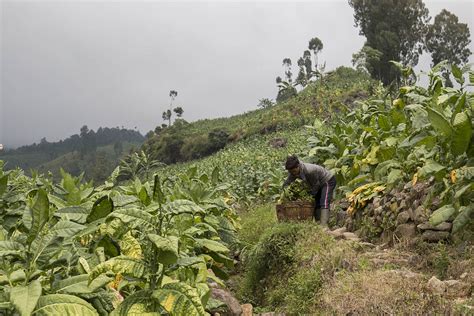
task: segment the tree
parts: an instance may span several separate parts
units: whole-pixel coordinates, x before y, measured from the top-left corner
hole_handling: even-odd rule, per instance
[[[171,90],[169,94],[170,98],[170,108],[166,111],[163,112],[162,115],[163,120],[168,121],[168,126],[171,126],[171,123],[172,111],[176,113],[177,117],[181,118],[184,112],[185,111],[181,108],[183,107],[175,107],[174,109],[172,108],[173,102],[177,96],[178,95],[177,91],[173,90]]]
[[[184,112],[185,111],[181,108],[183,107],[177,107],[173,109],[173,110],[179,118],[182,117],[182,116]]]
[[[429,13],[422,0],[349,0],[349,4],[354,10],[355,26],[360,26],[360,35],[365,36],[367,40],[365,45],[382,53],[379,63],[382,82],[387,85],[394,81],[399,81],[400,73],[397,67],[390,63],[391,60],[400,62],[404,65],[414,66],[418,63],[418,59],[423,49],[423,42],[427,29],[427,24],[429,21]],[[379,67],[372,65],[373,70]]]
[[[178,92],[174,90],[170,90],[169,94],[170,98],[170,105],[169,110],[165,113],[167,113],[167,117],[169,122],[168,126],[171,126],[171,122],[172,108],[173,101],[174,101],[178,94]]]
[[[276,98],[276,102],[278,103],[283,102],[297,95],[297,91],[295,87],[289,82],[285,81],[281,81],[278,85],[279,90]]]
[[[267,98],[262,98],[264,99],[260,99],[259,102],[258,107],[263,108],[268,108],[273,106],[274,104],[275,103],[271,100]]]
[[[305,87],[310,80],[314,75],[316,71],[312,69],[311,53],[309,50],[305,50],[302,57],[299,58],[297,63],[299,67],[299,72],[296,80],[296,84],[303,86],[301,87]]]
[[[308,46],[309,50],[313,51],[314,55],[315,68],[317,68],[318,62],[317,55],[323,48],[323,44],[319,38],[315,37],[316,38],[312,38],[309,42],[309,44]]]
[[[283,64],[282,64],[285,68],[285,74],[288,82],[292,83],[292,74],[291,70],[292,62],[290,58],[284,58],[283,60]]]
[[[461,66],[467,63],[471,52],[469,48],[470,41],[470,32],[467,24],[458,22],[458,17],[447,10],[443,9],[435,18],[433,24],[428,27],[428,32],[426,38],[426,50],[431,53],[433,66],[446,59],[451,65]],[[449,74],[447,71],[443,71],[443,75],[447,80],[447,84],[450,85]]]
[[[167,121],[169,122],[168,126],[172,125],[171,124],[171,118],[172,114],[171,110],[167,110],[162,113],[162,116],[163,120]]]
[[[356,68],[358,70],[364,70],[368,72],[372,77],[378,80],[381,80],[381,69],[380,60],[382,56],[382,52],[379,51],[369,46],[364,45],[362,49],[358,52],[352,55],[352,63]]]

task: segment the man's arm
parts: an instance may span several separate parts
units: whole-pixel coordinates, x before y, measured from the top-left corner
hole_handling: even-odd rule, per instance
[[[288,176],[288,177],[283,184],[282,188],[283,186],[283,188],[287,186],[291,183],[295,181],[296,179],[297,178],[290,173]]]

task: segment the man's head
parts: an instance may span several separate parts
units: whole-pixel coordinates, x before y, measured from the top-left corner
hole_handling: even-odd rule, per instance
[[[300,172],[299,167],[299,161],[297,156],[295,155],[291,155],[287,157],[287,159],[285,165],[286,170],[287,170],[294,176],[298,176]]]

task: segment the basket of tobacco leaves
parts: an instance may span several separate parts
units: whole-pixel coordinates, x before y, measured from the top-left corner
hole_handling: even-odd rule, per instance
[[[276,206],[277,217],[279,221],[298,220],[308,220],[313,218],[315,204],[313,196],[309,193],[309,189],[307,185],[304,181],[297,179],[284,189]]]

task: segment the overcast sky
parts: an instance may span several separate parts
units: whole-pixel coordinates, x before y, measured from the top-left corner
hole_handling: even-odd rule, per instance
[[[345,0],[301,2],[237,1],[191,2],[135,1],[1,1],[1,68],[0,143],[15,146],[37,142],[44,136],[49,141],[57,141],[79,132],[80,127],[85,124],[90,128],[123,126],[127,128],[136,128],[143,134],[163,123],[161,114],[169,105],[169,90],[179,91],[174,104],[184,107],[184,119],[189,121],[233,115],[256,109],[259,98],[274,98],[277,92],[275,77],[283,74],[282,59],[289,56],[295,64],[312,37],[319,37],[325,45],[318,61],[326,61],[328,71],[340,65],[351,66],[351,55],[361,48],[365,40],[354,26],[353,11]],[[474,31],[474,2],[467,0],[425,1],[432,17],[445,8],[458,16],[463,23],[468,23],[472,39]],[[431,57],[423,55],[418,68],[428,69]]]

